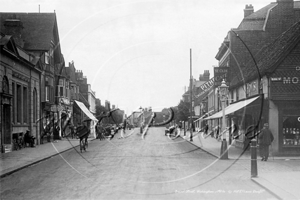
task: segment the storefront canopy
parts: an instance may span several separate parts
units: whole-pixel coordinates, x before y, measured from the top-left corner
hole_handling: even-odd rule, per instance
[[[232,113],[248,105],[260,97],[258,96],[256,97],[255,97],[234,103],[230,105],[225,108],[225,115],[231,114]],[[222,110],[209,117],[205,118],[204,119],[204,120],[220,118],[224,115],[223,114]]]
[[[98,121],[95,117],[87,108],[82,102],[78,101],[75,100],[75,102],[78,106],[85,114],[88,118],[94,121]]]

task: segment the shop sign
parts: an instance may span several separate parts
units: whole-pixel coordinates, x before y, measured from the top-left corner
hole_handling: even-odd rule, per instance
[[[67,98],[61,97],[60,99],[60,103],[68,105],[70,104],[70,100]]]
[[[54,112],[61,112],[63,109],[64,108],[60,105],[52,105],[51,107],[51,111]]]
[[[199,86],[199,91],[197,95],[196,93],[196,98],[200,97],[202,95],[206,92],[210,90],[214,85],[214,79],[215,81],[214,77],[210,79],[210,80]]]
[[[285,85],[296,84],[300,84],[300,66],[296,66],[295,69],[296,73],[291,71],[285,71],[285,74],[281,76],[273,77],[271,77],[271,81],[274,82],[280,82]]]
[[[220,86],[223,79],[225,80],[227,85],[229,85],[228,83],[227,76],[229,69],[229,67],[214,67],[214,78],[215,76],[214,85],[216,86]]]

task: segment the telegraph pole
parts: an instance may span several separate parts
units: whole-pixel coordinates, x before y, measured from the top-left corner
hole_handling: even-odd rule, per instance
[[[192,72],[192,49],[190,49],[190,141],[193,141],[193,131],[192,127],[193,127],[192,125],[193,121],[192,117],[193,113],[192,115],[193,111],[192,98],[193,81]]]

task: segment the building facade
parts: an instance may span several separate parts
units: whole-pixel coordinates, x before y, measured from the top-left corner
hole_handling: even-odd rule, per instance
[[[240,136],[235,143],[238,147],[245,148],[248,144],[246,136],[250,134],[250,127],[258,125],[258,129],[261,129],[263,124],[267,122],[275,138],[272,145],[274,154],[282,155],[300,155],[299,137],[300,121],[298,120],[300,111],[299,106],[300,101],[298,76],[299,70],[299,32],[300,2],[295,2],[292,0],[278,0],[270,4],[255,12],[252,5],[247,5],[244,11],[244,18],[237,29],[232,29],[225,38],[216,56],[220,67],[228,66],[230,71],[227,77],[229,84],[228,106],[225,110],[227,118],[226,122],[227,127],[236,124],[238,128],[238,135]],[[220,118],[220,113],[215,113],[210,119]]]
[[[34,56],[15,44],[13,37],[10,35],[0,34],[0,78],[1,82],[0,87],[0,114],[0,130],[1,152],[4,153],[14,149],[14,140],[18,139],[19,136],[29,130],[34,137],[39,138],[40,126],[39,127],[40,121],[40,83],[41,69],[37,66],[38,59]]]

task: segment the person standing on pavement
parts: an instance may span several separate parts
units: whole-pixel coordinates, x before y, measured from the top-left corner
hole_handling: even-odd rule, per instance
[[[122,124],[121,131],[121,137],[119,138],[124,138],[125,133],[126,129],[126,125],[127,125],[126,119],[124,119]]]
[[[268,123],[265,123],[263,128],[258,136],[259,146],[260,152],[261,158],[262,156],[262,161],[266,161],[268,160],[269,152],[269,147],[273,141],[274,139],[274,137],[272,133],[269,129]]]
[[[192,120],[190,127],[190,141],[193,141],[193,133],[195,130],[195,126],[193,121]]]
[[[208,130],[209,128],[207,122],[204,128],[204,134],[207,135],[208,134]]]

